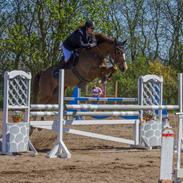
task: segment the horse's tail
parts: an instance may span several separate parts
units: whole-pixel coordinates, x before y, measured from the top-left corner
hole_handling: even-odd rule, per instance
[[[40,72],[36,74],[33,80],[33,85],[32,83],[33,91],[32,89],[33,97],[33,104],[37,104],[38,100],[39,85],[40,75],[41,77],[41,72]]]

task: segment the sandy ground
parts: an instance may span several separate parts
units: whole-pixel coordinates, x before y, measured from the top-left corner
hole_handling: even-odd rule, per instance
[[[45,130],[39,131],[35,130],[31,137],[32,142],[39,152],[39,156],[32,157],[31,153],[25,153],[14,156],[0,156],[0,183],[19,183],[17,182],[24,183],[65,183],[109,183],[117,183],[121,182],[128,183],[157,183],[159,177],[160,157],[160,150],[158,149],[151,150],[133,149],[126,145],[122,144],[88,138],[67,134],[64,135],[64,139],[65,143],[72,154],[72,158],[67,160],[59,158],[53,159],[45,158],[46,154],[52,147],[56,136],[53,132]],[[81,127],[89,131],[94,131],[106,134],[114,134],[115,136],[130,137],[132,132],[130,127],[125,127],[118,125],[113,125],[111,126],[97,126]],[[0,121],[2,121],[2,114],[1,117]]]

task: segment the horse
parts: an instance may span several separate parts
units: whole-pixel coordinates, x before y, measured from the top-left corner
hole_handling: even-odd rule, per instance
[[[104,63],[107,56],[110,56],[113,60],[113,65],[116,66],[123,72],[127,70],[127,64],[125,59],[125,55],[124,46],[125,42],[120,42],[115,39],[107,37],[107,36],[101,33],[95,33],[95,37],[97,41],[97,46],[95,47],[81,50],[79,56],[79,60],[75,67],[71,69],[65,70],[64,83],[65,89],[68,87],[73,87],[77,85],[82,86],[96,78],[101,78],[108,74],[109,75],[115,71],[114,67],[109,68],[105,67],[100,67],[102,63]],[[58,79],[53,76],[54,69],[59,66],[53,66],[49,68],[36,74],[34,80],[33,85],[33,102],[43,104],[51,104],[58,103]]]

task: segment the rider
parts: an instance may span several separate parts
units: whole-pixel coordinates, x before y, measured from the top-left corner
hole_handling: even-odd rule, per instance
[[[90,48],[96,46],[96,41],[95,37],[93,33],[94,27],[94,23],[90,20],[89,20],[85,22],[85,25],[76,30],[72,33],[67,38],[63,43],[62,48],[64,56],[63,68],[69,64],[73,59],[74,55],[74,51],[75,52],[80,48]]]

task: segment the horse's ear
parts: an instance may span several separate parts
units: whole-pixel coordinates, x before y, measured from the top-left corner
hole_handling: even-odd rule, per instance
[[[121,43],[123,44],[124,46],[127,42],[127,39]]]

